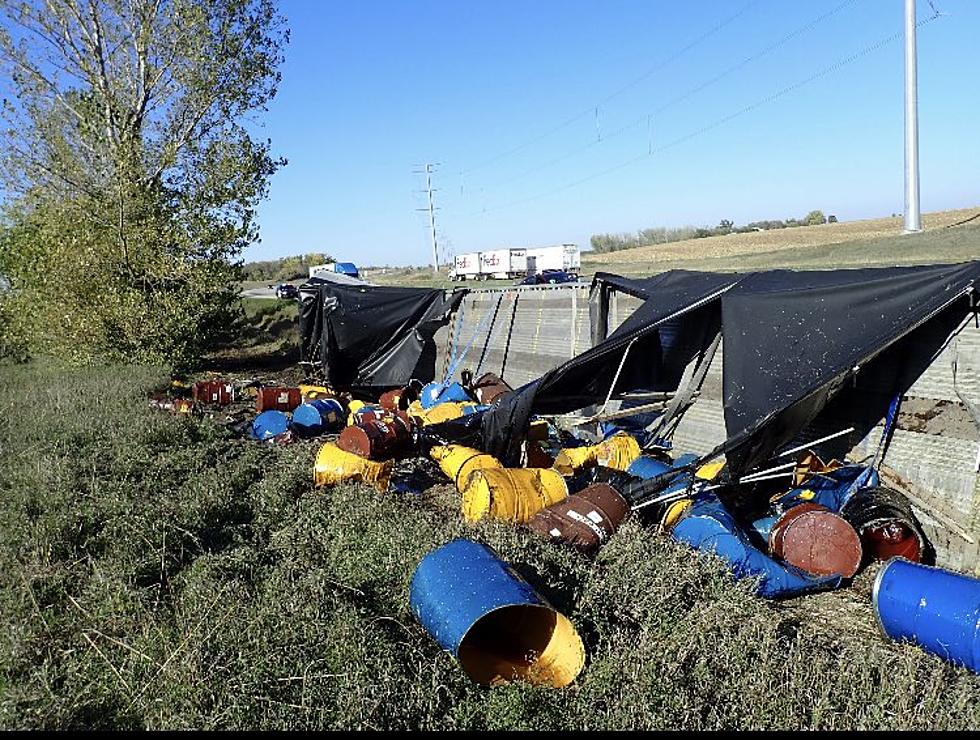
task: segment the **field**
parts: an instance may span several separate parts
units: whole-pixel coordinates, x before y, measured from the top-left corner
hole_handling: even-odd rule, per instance
[[[581,275],[586,279],[599,270],[634,276],[654,274],[670,269],[729,271],[782,268],[815,269],[966,261],[980,257],[980,218],[955,227],[953,225],[980,214],[979,207],[923,214],[924,233],[901,236],[903,222],[901,216],[704,238],[643,247],[602,254],[583,253]],[[372,276],[372,280],[384,284],[401,284],[423,287],[446,287],[454,285],[444,275],[435,280],[429,270],[395,268],[386,275]],[[504,287],[511,281],[490,281],[485,283],[467,284],[479,287]]]
[[[711,559],[696,556],[632,519],[594,559],[551,545],[522,530],[494,524],[463,525],[453,488],[440,485],[423,495],[381,494],[358,485],[315,490],[310,479],[316,442],[270,447],[241,438],[223,419],[177,417],[148,408],[146,395],[169,382],[163,369],[140,367],[69,369],[49,362],[0,367],[0,570],[0,728],[510,729],[757,728],[969,729],[980,723],[980,679],[911,647],[891,644],[878,634],[867,599],[873,573],[865,573],[850,590],[771,604],[754,597]],[[575,685],[563,691],[513,685],[489,690],[473,685],[417,624],[408,607],[407,588],[415,565],[428,550],[460,535],[489,542],[575,623],[586,644],[588,663]],[[283,303],[254,301],[244,348],[226,348],[214,367],[275,374],[295,360],[295,325]]]

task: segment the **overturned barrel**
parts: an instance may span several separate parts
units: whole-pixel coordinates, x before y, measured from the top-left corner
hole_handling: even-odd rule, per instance
[[[405,412],[395,412],[395,415],[381,419],[363,422],[354,426],[348,426],[342,431],[337,440],[337,446],[341,449],[356,455],[373,460],[384,460],[392,458],[405,450],[411,442],[411,422]]]
[[[608,484],[597,483],[569,496],[564,500],[540,511],[531,518],[528,526],[535,532],[551,540],[569,545],[585,552],[594,552],[616,532],[620,524],[630,511],[629,505],[619,492]]]
[[[599,465],[621,471],[626,471],[630,464],[640,456],[640,450],[638,442],[630,435],[623,433],[618,433],[595,445],[562,449],[555,460],[554,467],[565,475],[571,475],[574,471],[584,467]]]
[[[344,421],[343,409],[340,403],[334,399],[315,399],[302,403],[293,411],[292,420],[292,429],[302,436],[312,436],[338,428]]]
[[[464,484],[462,495],[462,510],[464,518],[471,523],[488,517],[525,525],[535,513],[564,499],[568,496],[567,486],[562,476],[554,469],[522,469],[483,469],[472,472]]]
[[[900,558],[893,558],[880,569],[873,586],[873,604],[879,624],[886,635],[894,640],[911,642],[948,661],[965,667],[976,673],[980,673],[980,580],[938,568],[910,562]]]
[[[301,404],[303,399],[298,387],[263,387],[258,389],[256,397],[256,410],[260,412],[268,410],[291,411]]]
[[[502,464],[494,457],[478,450],[460,445],[442,445],[433,447],[430,451],[431,458],[438,463],[443,473],[452,480],[458,491],[462,492],[464,485],[468,479],[470,474],[476,470],[492,468],[503,468]]]
[[[860,540],[853,527],[840,517],[822,506],[810,503],[803,503],[785,511],[772,525],[769,534],[769,548],[772,555],[814,576],[838,575],[847,578],[854,577],[862,561],[862,552]]]
[[[557,611],[489,547],[470,540],[456,539],[430,552],[415,569],[410,588],[410,606],[417,619],[440,645],[456,657],[464,671],[475,681],[484,685],[497,685],[515,680],[559,688],[570,684],[584,667],[585,656],[582,641],[571,622]]]
[[[861,490],[852,495],[841,510],[841,515],[858,532],[866,557],[877,560],[887,560],[893,557],[901,557],[913,562],[922,562],[930,553],[927,539],[908,499],[896,490],[885,487],[875,487]]]
[[[342,450],[333,443],[329,442],[321,447],[316,457],[314,469],[314,482],[315,486],[335,485],[339,483],[351,481],[360,481],[371,485],[381,492],[388,491],[393,465],[393,461],[379,462],[367,459]]]
[[[419,396],[419,400],[421,405],[424,409],[428,409],[440,404],[448,402],[463,402],[472,400],[471,396],[463,386],[455,382],[447,384],[433,382],[428,384],[421,389]]]
[[[290,421],[288,416],[284,412],[273,410],[269,410],[258,414],[253,421],[251,427],[251,434],[254,439],[265,440],[278,436],[288,430]]]

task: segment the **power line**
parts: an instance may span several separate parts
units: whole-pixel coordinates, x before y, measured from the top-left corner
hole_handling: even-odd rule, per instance
[[[473,212],[467,215],[474,215],[508,209],[554,195],[624,168],[637,162],[668,150],[715,129],[766,104],[773,102],[870,54],[904,36],[903,30],[883,38],[860,50],[811,75],[689,133],[677,138],[662,146],[648,151],[600,171],[581,178],[554,189],[525,198]],[[925,25],[942,16],[935,14],[916,23],[917,28]]]
[[[766,56],[795,38],[811,30],[824,21],[840,12],[850,5],[854,4],[857,0],[844,0],[840,4],[780,38],[776,41],[718,74],[670,100],[657,108],[620,127],[605,134],[601,140],[593,140],[557,157],[523,171],[516,175],[488,186],[492,190],[521,180],[542,170],[549,168],[598,145],[616,138],[644,124],[647,125],[649,139],[652,119],[669,109],[726,78],[750,64]]]
[[[523,150],[532,145],[547,138],[589,115],[598,115],[598,107],[608,102],[634,87],[658,71],[664,68],[739,18],[761,0],[751,0],[739,10],[699,36],[663,61],[651,67],[636,78],[595,103],[540,134],[518,145],[497,154],[473,166],[460,171],[460,176],[476,171]]]
[[[426,190],[424,191],[427,195],[427,208],[415,210],[428,212],[433,254],[433,272],[437,277],[439,267],[437,233],[435,219],[435,210],[433,196],[434,190],[432,186],[432,175],[439,163],[421,165],[425,169],[413,171],[417,174],[425,174],[426,178]]]

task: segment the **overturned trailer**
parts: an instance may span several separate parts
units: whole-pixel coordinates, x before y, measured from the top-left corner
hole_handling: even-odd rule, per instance
[[[514,465],[532,413],[590,420],[623,418],[648,409],[647,436],[680,451],[697,453],[699,462],[722,456],[732,480],[765,466],[800,444],[810,443],[822,456],[869,460],[879,466],[884,481],[908,495],[936,551],[937,563],[969,572],[980,572],[980,478],[977,474],[980,414],[980,330],[977,325],[975,291],[980,262],[957,265],[800,272],[782,270],[737,274],[672,271],[640,280],[599,273],[591,286],[565,285],[467,291],[348,287],[311,281],[301,288],[302,359],[334,385],[375,389],[445,379],[462,369],[497,373],[518,390],[503,396],[480,419],[475,445]]]
[[[980,385],[980,330],[977,325],[975,291],[980,262],[960,265],[798,272],[782,270],[735,275],[674,271],[640,280],[599,273],[588,292],[579,286],[555,286],[537,291],[477,290],[466,295],[448,325],[436,332],[445,369],[467,351],[466,363],[478,372],[494,371],[522,388],[502,399],[482,417],[482,448],[513,464],[521,441],[519,431],[531,414],[578,414],[590,418],[611,418],[656,397],[664,398],[651,430],[680,451],[698,453],[700,461],[723,454],[731,477],[748,473],[797,445],[830,437],[814,447],[823,455],[879,463],[883,479],[909,496],[936,550],[937,563],[979,573],[980,503],[978,464]]]

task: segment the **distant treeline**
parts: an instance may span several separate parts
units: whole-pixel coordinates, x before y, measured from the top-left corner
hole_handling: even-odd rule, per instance
[[[825,217],[822,211],[815,210],[798,219],[756,221],[737,227],[732,220],[722,220],[717,227],[702,227],[688,226],[672,228],[662,227],[654,227],[641,230],[634,233],[600,234],[593,235],[590,240],[593,251],[597,253],[612,252],[644,246],[736,233],[744,233],[762,230],[779,229],[838,222],[836,216]]]
[[[244,279],[250,281],[284,282],[308,277],[310,266],[322,264],[334,261],[332,257],[323,253],[309,253],[309,254],[284,257],[276,260],[260,261],[245,263],[242,267]]]

